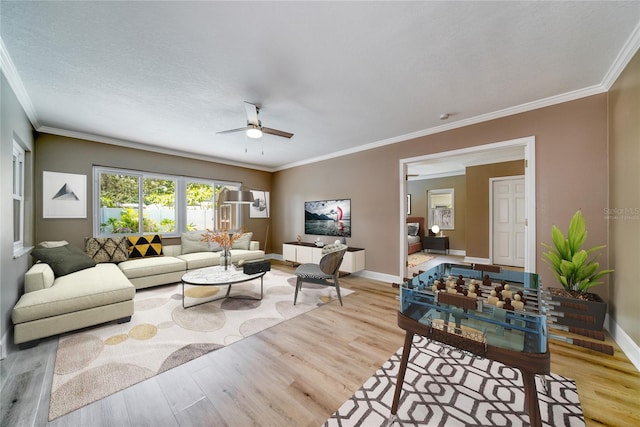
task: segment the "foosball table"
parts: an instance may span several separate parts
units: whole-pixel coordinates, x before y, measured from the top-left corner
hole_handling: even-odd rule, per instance
[[[504,364],[519,369],[522,374],[525,396],[525,407],[532,426],[541,426],[541,421],[535,381],[536,375],[548,375],[550,371],[550,357],[547,345],[548,336],[546,308],[539,276],[531,273],[507,270],[485,265],[464,265],[444,263],[418,275],[400,285],[400,309],[398,313],[398,325],[406,331],[401,363],[397,379],[391,413],[392,417],[396,416],[413,338],[416,334]]]

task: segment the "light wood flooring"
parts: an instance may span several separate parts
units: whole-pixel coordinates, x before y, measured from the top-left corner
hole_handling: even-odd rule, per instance
[[[178,426],[319,426],[375,372],[402,344],[404,334],[396,325],[398,291],[388,284],[348,275],[341,280],[343,287],[355,290],[354,294],[344,298],[344,307],[335,301],[176,368],[53,421],[47,422],[50,389],[57,342],[55,338],[43,341],[35,348],[13,352],[0,363],[1,383],[1,426]],[[588,426],[640,426],[640,374],[610,338],[607,339],[616,349],[613,357],[563,343],[551,342],[552,372],[575,379]],[[292,272],[291,267],[274,263],[274,268]]]

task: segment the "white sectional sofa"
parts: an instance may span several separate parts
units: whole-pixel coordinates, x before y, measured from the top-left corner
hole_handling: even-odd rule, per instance
[[[83,264],[81,270],[66,272],[65,267],[50,261],[53,267],[43,262],[36,263],[25,273],[25,292],[13,308],[12,317],[14,325],[14,342],[26,347],[25,343],[37,344],[38,339],[115,320],[123,322],[129,321],[134,309],[133,300],[137,289],[179,282],[185,271],[220,264],[220,253],[201,249],[203,244],[196,241],[199,235],[183,233],[181,245],[168,245],[162,247],[163,256],[146,257],[126,260],[118,263],[106,262]],[[231,262],[263,260],[265,255],[257,241],[248,241],[248,248],[231,248]],[[87,260],[75,252],[80,250],[62,242],[63,254],[58,258],[64,258],[68,248],[70,257],[81,257],[81,264]]]

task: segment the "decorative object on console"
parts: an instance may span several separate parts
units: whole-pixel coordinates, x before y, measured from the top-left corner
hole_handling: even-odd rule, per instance
[[[86,194],[86,175],[43,171],[43,218],[86,218],[86,207],[87,203]]]
[[[309,201],[304,203],[305,213],[305,234],[335,236],[351,237],[351,199],[337,199],[333,200]]]
[[[161,235],[157,234],[152,235],[134,236],[128,236],[127,238],[129,242],[129,259],[151,257],[163,255]]]
[[[601,270],[596,255],[588,260],[589,255],[604,249],[607,245],[599,245],[586,250],[581,248],[587,236],[585,219],[580,209],[573,216],[570,222],[566,238],[558,226],[552,225],[552,236],[553,246],[543,243],[541,244],[549,251],[543,253],[545,260],[564,289],[554,288],[549,288],[552,300],[558,301],[560,305],[557,309],[564,312],[564,316],[558,319],[558,323],[570,326],[592,330],[602,330],[607,308],[606,303],[596,294],[587,291],[603,283],[600,279],[613,271],[609,269]]]

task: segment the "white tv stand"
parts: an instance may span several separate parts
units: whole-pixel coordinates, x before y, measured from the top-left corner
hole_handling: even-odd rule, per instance
[[[312,263],[319,263],[322,256],[322,248],[312,243],[302,242],[289,242],[283,244],[283,260],[291,262],[295,264]],[[353,273],[364,270],[365,266],[365,250],[361,248],[348,247],[340,267],[340,272],[349,273]]]

